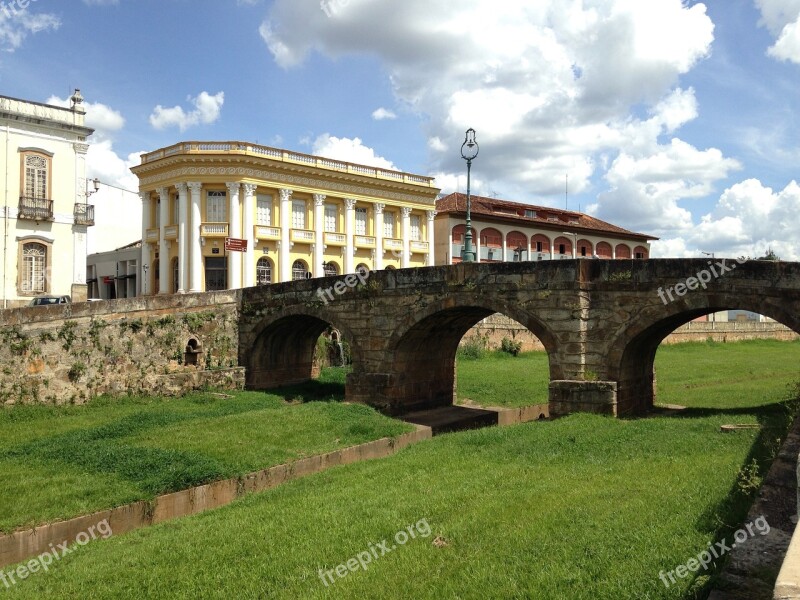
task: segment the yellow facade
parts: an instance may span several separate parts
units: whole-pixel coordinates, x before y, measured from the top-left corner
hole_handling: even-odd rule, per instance
[[[234,142],[185,142],[143,155],[141,165],[131,169],[139,178],[143,205],[142,294],[177,293],[227,289],[353,272],[360,268],[375,270],[433,265],[435,200],[439,191],[431,178],[348,163],[246,143]],[[226,237],[244,241],[247,250],[240,252],[226,250]]]

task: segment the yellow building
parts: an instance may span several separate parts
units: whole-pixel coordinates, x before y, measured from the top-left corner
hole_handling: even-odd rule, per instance
[[[88,227],[94,224],[94,207],[86,202],[92,189],[87,190],[86,169],[87,139],[94,131],[85,126],[85,111],[80,91],[76,90],[71,99],[71,109],[0,96],[0,122],[4,142],[0,146],[0,160],[4,166],[2,187],[5,191],[2,211],[4,235],[2,269],[2,308],[11,308],[28,304],[33,297],[42,294],[71,295],[75,301],[86,300],[86,263]]]
[[[349,163],[254,144],[235,142],[184,142],[143,155],[141,164],[131,170],[139,177],[143,219],[143,234],[140,294],[195,292],[246,287],[310,277],[354,273],[360,266],[373,270],[433,265],[435,200],[439,191],[431,178]],[[245,252],[226,250],[226,239],[244,240]]]

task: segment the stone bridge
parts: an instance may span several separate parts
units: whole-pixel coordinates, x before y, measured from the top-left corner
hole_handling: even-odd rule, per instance
[[[461,265],[375,272],[359,278],[353,275],[280,284],[241,290],[239,322],[239,365],[246,367],[246,386],[256,390],[311,379],[317,338],[330,326],[340,331],[351,344],[353,367],[346,384],[346,400],[367,403],[393,415],[452,404],[455,396],[455,354],[461,338],[474,324],[497,311],[520,322],[541,340],[549,356],[551,414],[587,411],[623,416],[646,412],[654,403],[654,358],[659,344],[673,329],[702,315],[728,309],[743,309],[769,316],[800,333],[800,263],[697,259],[661,260],[575,260]]]

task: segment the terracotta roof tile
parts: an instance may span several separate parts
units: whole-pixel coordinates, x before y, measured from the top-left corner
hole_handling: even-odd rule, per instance
[[[593,231],[646,240],[658,240],[655,236],[630,231],[583,213],[548,207],[538,206],[479,196],[471,195],[471,213],[500,220],[523,222],[539,225],[544,228],[563,231],[567,228],[589,232]],[[466,195],[461,193],[452,193],[436,201],[437,214],[466,213]],[[536,217],[525,216],[525,211],[535,211]]]

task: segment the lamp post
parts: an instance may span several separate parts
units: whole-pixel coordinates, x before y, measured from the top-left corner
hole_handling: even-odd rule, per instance
[[[147,294],[148,275],[149,265],[146,264],[141,266],[144,273],[143,290],[143,295],[146,296]]]
[[[470,181],[471,167],[471,163],[477,156],[479,152],[479,147],[475,137],[476,132],[472,127],[466,131],[465,140],[461,148],[461,157],[467,161],[467,197],[466,220],[465,242],[462,254],[462,262],[475,262],[475,254],[472,248],[471,207]]]

